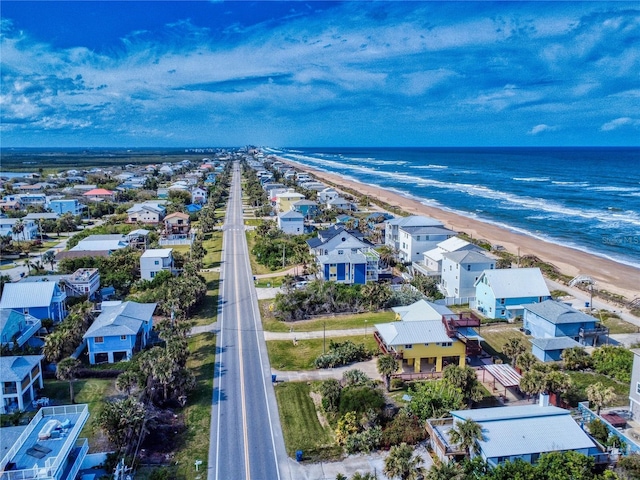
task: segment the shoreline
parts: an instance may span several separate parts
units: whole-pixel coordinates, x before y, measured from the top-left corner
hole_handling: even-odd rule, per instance
[[[443,222],[445,226],[457,232],[463,232],[477,239],[488,240],[492,245],[501,244],[507,251],[515,255],[534,255],[543,260],[556,266],[562,273],[570,276],[587,275],[594,279],[598,289],[625,296],[628,301],[640,296],[640,269],[576,249],[540,239],[499,226],[436,207],[423,204],[419,201],[380,187],[372,186],[327,172],[278,156],[278,160],[312,174],[320,180],[325,179],[340,187],[349,188],[369,197],[378,199],[390,205],[397,207],[410,214],[428,216]]]

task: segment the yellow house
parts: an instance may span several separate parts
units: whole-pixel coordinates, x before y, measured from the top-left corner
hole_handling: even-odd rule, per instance
[[[292,204],[305,198],[305,196],[301,194],[294,191],[286,191],[288,192],[278,193],[276,202],[278,210],[282,212],[287,212],[293,209]]]
[[[402,360],[403,366],[413,367],[414,373],[427,372],[441,372],[446,365],[453,364],[464,366],[466,357],[466,345],[455,336],[450,337],[441,319],[440,320],[402,321],[385,324],[376,324],[374,334],[382,350],[396,355]]]

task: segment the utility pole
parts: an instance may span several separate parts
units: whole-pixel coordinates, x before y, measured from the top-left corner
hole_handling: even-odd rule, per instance
[[[326,321],[324,321],[323,324],[323,354],[327,353],[326,352]]]

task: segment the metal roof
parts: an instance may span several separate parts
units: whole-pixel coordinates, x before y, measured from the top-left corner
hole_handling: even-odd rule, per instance
[[[584,348],[585,347],[571,338],[566,336],[562,336],[560,337],[538,338],[530,339],[530,342],[535,346],[545,351],[555,350],[559,350],[576,347],[580,347]]]
[[[451,342],[455,342],[458,340],[448,336],[442,321],[439,320],[435,321],[425,321],[395,322],[384,324],[376,324],[375,326],[386,345],[392,346],[399,345]]]
[[[521,378],[521,376],[511,365],[505,364],[488,364],[483,367],[486,371],[490,373],[499,383],[505,387],[512,387],[519,386]]]
[[[21,283],[9,283],[5,284],[0,302],[1,309],[50,307],[56,289],[59,290],[56,282],[47,282]]]
[[[279,214],[279,218],[290,218],[302,220],[304,219],[304,215],[294,210],[289,210],[289,211]]]
[[[416,226],[443,226],[442,222],[429,217],[412,215],[413,216],[402,217],[398,217],[385,221],[390,225],[397,225],[401,227]]]
[[[454,418],[470,418],[481,424],[485,440],[478,443],[485,458],[491,458],[511,456],[520,456],[529,454],[594,448],[595,444],[576,422],[571,417],[570,411],[551,406],[543,407],[537,405],[502,407],[451,412]]]
[[[596,321],[595,318],[577,310],[564,303],[551,300],[546,300],[540,303],[524,304],[523,308],[533,313],[554,324],[586,323],[591,323]]]
[[[496,298],[540,297],[549,296],[550,294],[547,286],[539,268],[517,268],[513,269],[505,269],[485,270],[475,284],[476,285],[484,281],[485,276],[487,278],[489,287],[491,288]]]
[[[24,356],[4,356],[0,357],[0,376],[3,382],[20,382],[30,373],[34,366],[38,365],[44,357],[43,355],[26,355]]]
[[[461,263],[470,264],[478,264],[487,263],[495,260],[487,256],[482,253],[472,250],[460,250],[462,251],[448,252],[442,253],[442,257],[449,259],[456,263],[461,264]]]
[[[399,316],[402,321],[432,321],[436,320],[441,321],[443,315],[449,315],[453,313],[450,309],[443,305],[434,304],[423,299],[421,299],[408,306],[392,307],[392,310]]]
[[[142,254],[141,258],[165,258],[170,256],[173,250],[172,248],[167,248],[163,249],[148,249]]]

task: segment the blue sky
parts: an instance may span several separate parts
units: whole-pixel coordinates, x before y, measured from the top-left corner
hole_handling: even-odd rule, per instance
[[[232,146],[236,145],[311,146],[639,145],[640,132],[640,9],[637,2],[308,2],[46,1],[32,2],[3,0],[1,14],[1,65],[0,130],[2,147],[90,146]]]

